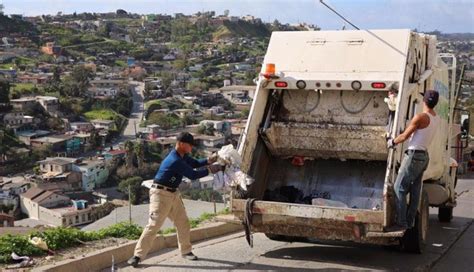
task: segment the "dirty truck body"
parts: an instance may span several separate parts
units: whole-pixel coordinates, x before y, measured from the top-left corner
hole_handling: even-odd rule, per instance
[[[275,64],[275,75],[260,76],[247,124],[239,145],[239,151],[243,159],[242,170],[255,179],[245,198],[234,193],[231,204],[233,214],[243,220],[247,198],[255,198],[251,228],[255,232],[262,232],[271,238],[298,237],[380,244],[393,244],[404,240],[419,247],[425,242],[428,225],[428,205],[439,207],[440,216],[449,217],[455,204],[454,185],[457,164],[451,160],[451,142],[456,135],[453,122],[454,88],[450,78],[455,78],[455,58],[450,55],[438,55],[436,48],[436,37],[412,32],[407,30],[273,32],[262,67],[262,75],[269,63]],[[429,149],[430,162],[423,178],[423,192],[415,229],[402,233],[384,232],[384,228],[394,223],[395,209],[393,187],[408,141],[391,151],[386,148],[386,138],[389,110],[384,100],[392,83],[399,83],[398,101],[391,131],[392,138],[401,133],[415,114],[422,111],[422,97],[425,90],[434,89],[440,92],[440,101],[435,110],[441,117],[442,122]],[[325,194],[326,198],[343,203],[348,207],[336,207],[329,205],[313,205],[306,203],[291,203],[265,199],[266,193],[283,186],[293,186],[307,196]],[[295,156],[305,159],[303,165],[294,163]],[[448,59],[449,65],[442,60]]]

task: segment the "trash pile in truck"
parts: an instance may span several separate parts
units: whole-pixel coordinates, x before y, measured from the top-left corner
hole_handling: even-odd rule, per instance
[[[361,209],[381,210],[382,204],[381,199],[367,198],[361,198],[351,199],[350,203],[345,203],[344,200],[338,199],[332,195],[330,191],[324,191],[312,190],[310,194],[306,194],[301,190],[293,186],[282,186],[272,190],[267,189],[264,194],[263,201],[269,201],[302,204],[331,207]]]

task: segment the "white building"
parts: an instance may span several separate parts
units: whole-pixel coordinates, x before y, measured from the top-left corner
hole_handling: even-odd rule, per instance
[[[73,170],[82,172],[82,189],[85,191],[91,191],[95,188],[100,187],[100,185],[104,184],[108,177],[109,171],[105,164],[105,162],[100,160],[89,160],[74,164]]]
[[[9,126],[7,127],[17,128],[24,125],[33,123],[34,117],[26,115],[23,114],[25,113],[19,112],[6,113],[3,119],[5,125]]]
[[[49,96],[36,96],[36,101],[42,106],[45,111],[51,114],[55,114],[59,109],[59,100],[57,97]]]

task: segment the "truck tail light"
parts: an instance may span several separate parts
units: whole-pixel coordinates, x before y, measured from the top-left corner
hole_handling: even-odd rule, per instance
[[[286,88],[288,85],[288,83],[283,81],[276,81],[275,83],[275,87],[282,88]]]
[[[384,89],[386,86],[386,84],[382,82],[374,82],[371,84],[372,88],[377,89]]]

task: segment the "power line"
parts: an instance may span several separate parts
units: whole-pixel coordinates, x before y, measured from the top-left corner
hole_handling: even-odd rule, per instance
[[[359,30],[360,30],[360,29],[339,13],[327,4],[322,0],[320,0],[320,3],[327,7],[329,9],[341,18],[346,22],[356,29]]]

